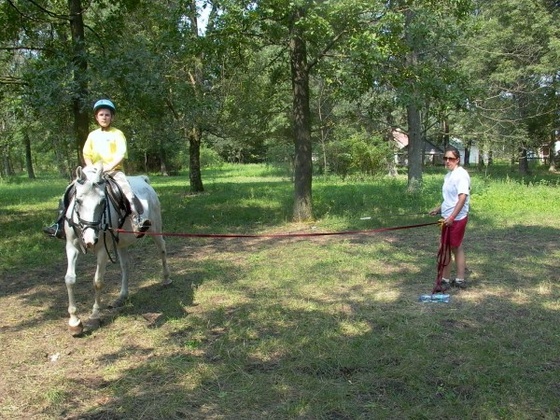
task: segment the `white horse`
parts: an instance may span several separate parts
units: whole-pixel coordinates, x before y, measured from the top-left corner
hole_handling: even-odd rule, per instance
[[[97,266],[94,278],[95,299],[92,312],[87,323],[89,327],[94,328],[100,325],[100,297],[103,286],[107,263],[116,252],[121,266],[121,285],[120,294],[113,306],[122,306],[128,295],[129,263],[128,247],[137,240],[135,234],[114,232],[119,228],[129,232],[133,231],[131,219],[127,212],[119,208],[118,202],[112,196],[108,180],[104,177],[101,165],[77,167],[77,177],[75,181],[75,193],[66,212],[65,218],[66,250],[68,265],[65,278],[68,293],[69,330],[74,335],[80,335],[85,327],[76,313],[76,305],[74,293],[74,285],[76,281],[76,264],[79,254],[90,251],[96,256]],[[160,203],[156,193],[145,176],[134,176],[128,178],[133,191],[144,210],[143,215],[152,222],[148,232],[162,233],[162,224]],[[160,253],[163,269],[162,284],[167,285],[171,283],[167,261],[165,241],[161,235],[151,235]]]

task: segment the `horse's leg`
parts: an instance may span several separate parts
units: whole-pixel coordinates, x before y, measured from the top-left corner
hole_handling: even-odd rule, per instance
[[[104,249],[97,250],[97,266],[93,281],[94,293],[94,302],[91,314],[87,322],[87,326],[91,328],[98,328],[100,324],[101,312],[100,314],[101,306],[101,296],[104,285],[104,277],[108,260],[108,256]]]
[[[74,287],[76,280],[76,264],[79,252],[77,249],[72,246],[70,242],[66,242],[67,266],[67,270],[65,276],[65,282],[68,294],[68,311],[70,318],[68,323],[69,329],[73,336],[80,335],[83,331],[83,325],[80,319],[76,314],[76,306],[74,292]]]
[[[129,258],[128,249],[123,247],[124,248],[118,248],[117,251],[121,269],[121,287],[119,297],[115,301],[112,306],[115,307],[119,307],[123,306],[128,296],[128,289],[129,267]]]
[[[172,283],[172,281],[170,278],[170,273],[167,261],[166,243],[162,236],[158,235],[151,235],[159,251],[162,263],[162,285],[168,285]]]

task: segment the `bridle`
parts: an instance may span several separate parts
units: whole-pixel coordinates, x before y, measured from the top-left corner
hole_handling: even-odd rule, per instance
[[[98,220],[91,221],[84,219],[80,216],[79,207],[82,205],[77,200],[74,202],[73,211],[76,215],[78,222],[78,226],[82,233],[89,228],[90,228],[98,232],[100,228],[104,220],[103,220],[106,213],[107,207],[107,200],[105,197],[102,201],[102,211],[100,212],[100,216]],[[106,195],[106,189],[105,182],[104,180],[94,183],[95,186],[102,187],[105,195]],[[83,181],[78,181],[79,183],[83,184]]]
[[[82,253],[87,254],[87,249],[83,238],[84,232],[88,229],[92,229],[99,235],[100,231],[104,233],[109,232],[113,245],[113,249],[116,250],[116,245],[118,242],[118,234],[111,229],[111,211],[108,201],[113,198],[107,195],[108,190],[107,185],[108,183],[104,178],[91,184],[100,188],[103,192],[104,197],[101,203],[102,208],[98,213],[97,220],[88,220],[83,218],[80,214],[81,203],[74,197],[73,204],[70,217],[66,217],[67,222],[72,228],[76,236],[80,241],[80,246]],[[113,258],[109,250],[107,239],[107,235],[103,235],[104,239],[104,245],[111,262],[116,262],[117,258]],[[86,181],[79,178],[76,182],[83,185]]]

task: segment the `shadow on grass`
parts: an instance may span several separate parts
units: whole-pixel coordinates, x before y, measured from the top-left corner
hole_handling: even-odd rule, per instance
[[[194,297],[189,278],[199,287],[206,281],[225,285],[258,301],[204,309],[187,327],[177,327],[168,332],[165,346],[176,350],[168,352],[137,345],[123,346],[115,353],[101,352],[97,361],[104,365],[127,359],[139,359],[138,363],[114,380],[97,379],[91,375],[70,379],[73,389],[83,393],[109,392],[112,400],[91,411],[79,412],[70,410],[68,419],[131,418],[143,411],[151,418],[254,418],[265,411],[277,418],[289,418],[307,412],[315,414],[309,416],[354,418],[381,415],[388,410],[397,415],[419,415],[424,410],[443,416],[452,409],[460,416],[474,413],[481,417],[496,415],[496,406],[489,405],[489,400],[505,393],[510,414],[530,407],[534,415],[554,415],[557,384],[552,377],[558,373],[558,360],[552,349],[558,345],[558,313],[542,306],[558,298],[557,290],[543,297],[535,294],[526,302],[516,302],[516,288],[537,285],[539,279],[531,277],[531,270],[518,271],[510,267],[511,255],[504,247],[487,254],[482,244],[493,246],[491,237],[478,245],[468,243],[477,270],[503,273],[504,278],[515,279],[514,288],[499,297],[489,296],[469,299],[469,292],[453,297],[457,302],[445,307],[428,307],[412,302],[421,287],[412,277],[412,271],[398,269],[391,275],[368,280],[384,283],[401,297],[392,302],[361,300],[362,296],[372,296],[367,284],[337,285],[331,289],[329,301],[306,296],[308,310],[289,309],[272,299],[266,303],[254,290],[235,285],[248,274],[227,256],[252,250],[255,244],[245,246],[239,241],[206,241],[203,251],[226,260],[189,263],[173,287],[162,290],[157,284],[139,288],[131,297],[132,306],[119,316],[162,313],[165,321],[151,327],[163,328],[166,321],[186,318]],[[389,238],[391,246],[374,257],[390,262],[394,254],[416,254],[415,260],[423,267],[416,278],[431,278],[431,268],[417,251],[422,235],[411,242],[405,233]],[[491,235],[499,240],[515,236],[520,244],[539,236],[544,251],[552,246],[557,230],[514,227]],[[521,259],[536,257],[533,249],[520,247],[512,250]],[[40,293],[28,296],[29,302],[58,296]],[[45,320],[54,314],[45,312],[45,319],[38,318],[21,325],[22,329]],[[318,261],[313,268],[321,272],[337,270]],[[340,258],[351,257],[359,243],[354,242]],[[361,323],[363,331],[350,332],[346,324]],[[482,287],[494,287],[489,280],[477,279]],[[275,241],[264,241],[258,247],[273,247]],[[556,275],[556,267],[545,268],[549,276]],[[251,319],[254,313],[268,314],[261,319]],[[491,269],[497,264],[503,266],[499,271]],[[244,401],[244,408],[238,407],[238,401]],[[505,403],[503,395],[496,405]],[[203,365],[207,374],[198,372]]]
[[[99,355],[100,364],[124,359],[139,360],[113,380],[104,380],[102,387],[110,396],[109,401],[89,411],[69,410],[67,419],[132,418],[142,414],[150,418],[379,418],[391,413],[390,418],[421,418],[428,411],[433,418],[473,418],[506,417],[514,418],[555,417],[560,414],[556,401],[560,395],[560,360],[556,350],[560,342],[558,265],[549,259],[560,230],[527,226],[515,226],[488,233],[473,226],[466,244],[474,272],[473,290],[454,292],[451,305],[424,304],[416,302],[417,295],[429,289],[433,276],[432,253],[425,250],[434,247],[435,233],[412,231],[381,235],[382,250],[371,258],[396,266],[381,276],[377,265],[349,279],[332,261],[313,261],[298,279],[292,272],[272,285],[251,280],[252,264],[244,265],[232,256],[260,248],[312,246],[329,248],[337,239],[317,242],[267,240],[256,242],[205,240],[200,250],[216,259],[195,258],[183,268],[185,276],[177,289],[166,289],[155,300],[153,287],[141,288],[131,297],[135,313],[161,311],[166,321],[183,320],[173,325],[157,324],[163,334],[162,349],[138,345],[122,346],[116,353]],[[370,241],[367,237],[336,245],[329,258],[337,259],[345,268]],[[187,277],[198,287],[221,289],[203,308],[195,305],[196,294],[189,294]],[[97,392],[99,384],[87,378],[74,379],[73,389],[81,389],[85,394]],[[311,282],[324,292],[304,294]],[[399,256],[409,256],[410,266],[399,267]],[[241,300],[229,300],[230,293],[240,296]],[[184,248],[188,254],[196,240]],[[357,262],[356,269],[368,266]]]
[[[549,226],[516,225],[490,228],[492,220],[476,213],[470,222],[465,243],[473,288],[465,292],[454,291],[450,305],[418,304],[417,295],[430,291],[434,279],[438,230],[425,228],[371,235],[307,239],[221,239],[169,238],[168,245],[173,286],[159,287],[159,263],[145,242],[134,250],[130,301],[121,311],[105,313],[106,321],[99,332],[72,343],[74,364],[87,364],[87,370],[59,370],[64,399],[33,408],[48,418],[86,419],[275,418],[558,418],[557,402],[560,395],[560,359],[557,354],[560,339],[557,238],[560,230]],[[276,183],[252,183],[246,183],[231,200],[231,186],[218,184],[209,197],[183,196],[178,187],[160,188],[168,228],[181,232],[186,225],[196,232],[256,232],[281,225],[290,204],[265,190],[279,188]],[[39,325],[66,319],[65,262],[61,246],[59,259],[28,268],[23,260],[1,280],[0,300],[25,308],[26,317],[3,322],[2,331],[16,345],[42,347],[41,338],[22,340]],[[345,220],[340,229],[353,229],[393,223],[384,216],[394,207],[399,225],[413,222],[406,209],[426,208],[433,198],[403,197],[390,206],[394,189],[367,185],[353,187],[342,185],[319,187],[318,207],[323,215],[333,215]],[[94,261],[81,257],[78,296],[80,307],[89,309]],[[108,295],[114,294],[120,278],[115,266],[107,274]],[[373,217],[367,222],[358,221],[367,209]],[[15,367],[6,359],[2,365],[5,372]],[[429,193],[435,198],[439,192],[435,184]],[[38,382],[34,393],[47,392]],[[247,199],[261,204],[238,204]],[[125,329],[124,322],[134,326],[134,330]],[[14,239],[18,234],[5,225]]]

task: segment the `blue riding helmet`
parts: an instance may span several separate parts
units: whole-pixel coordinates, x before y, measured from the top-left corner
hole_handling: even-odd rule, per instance
[[[99,108],[107,108],[111,110],[113,114],[116,113],[116,108],[115,106],[110,100],[106,99],[102,99],[97,101],[94,105],[93,110],[95,114]]]

